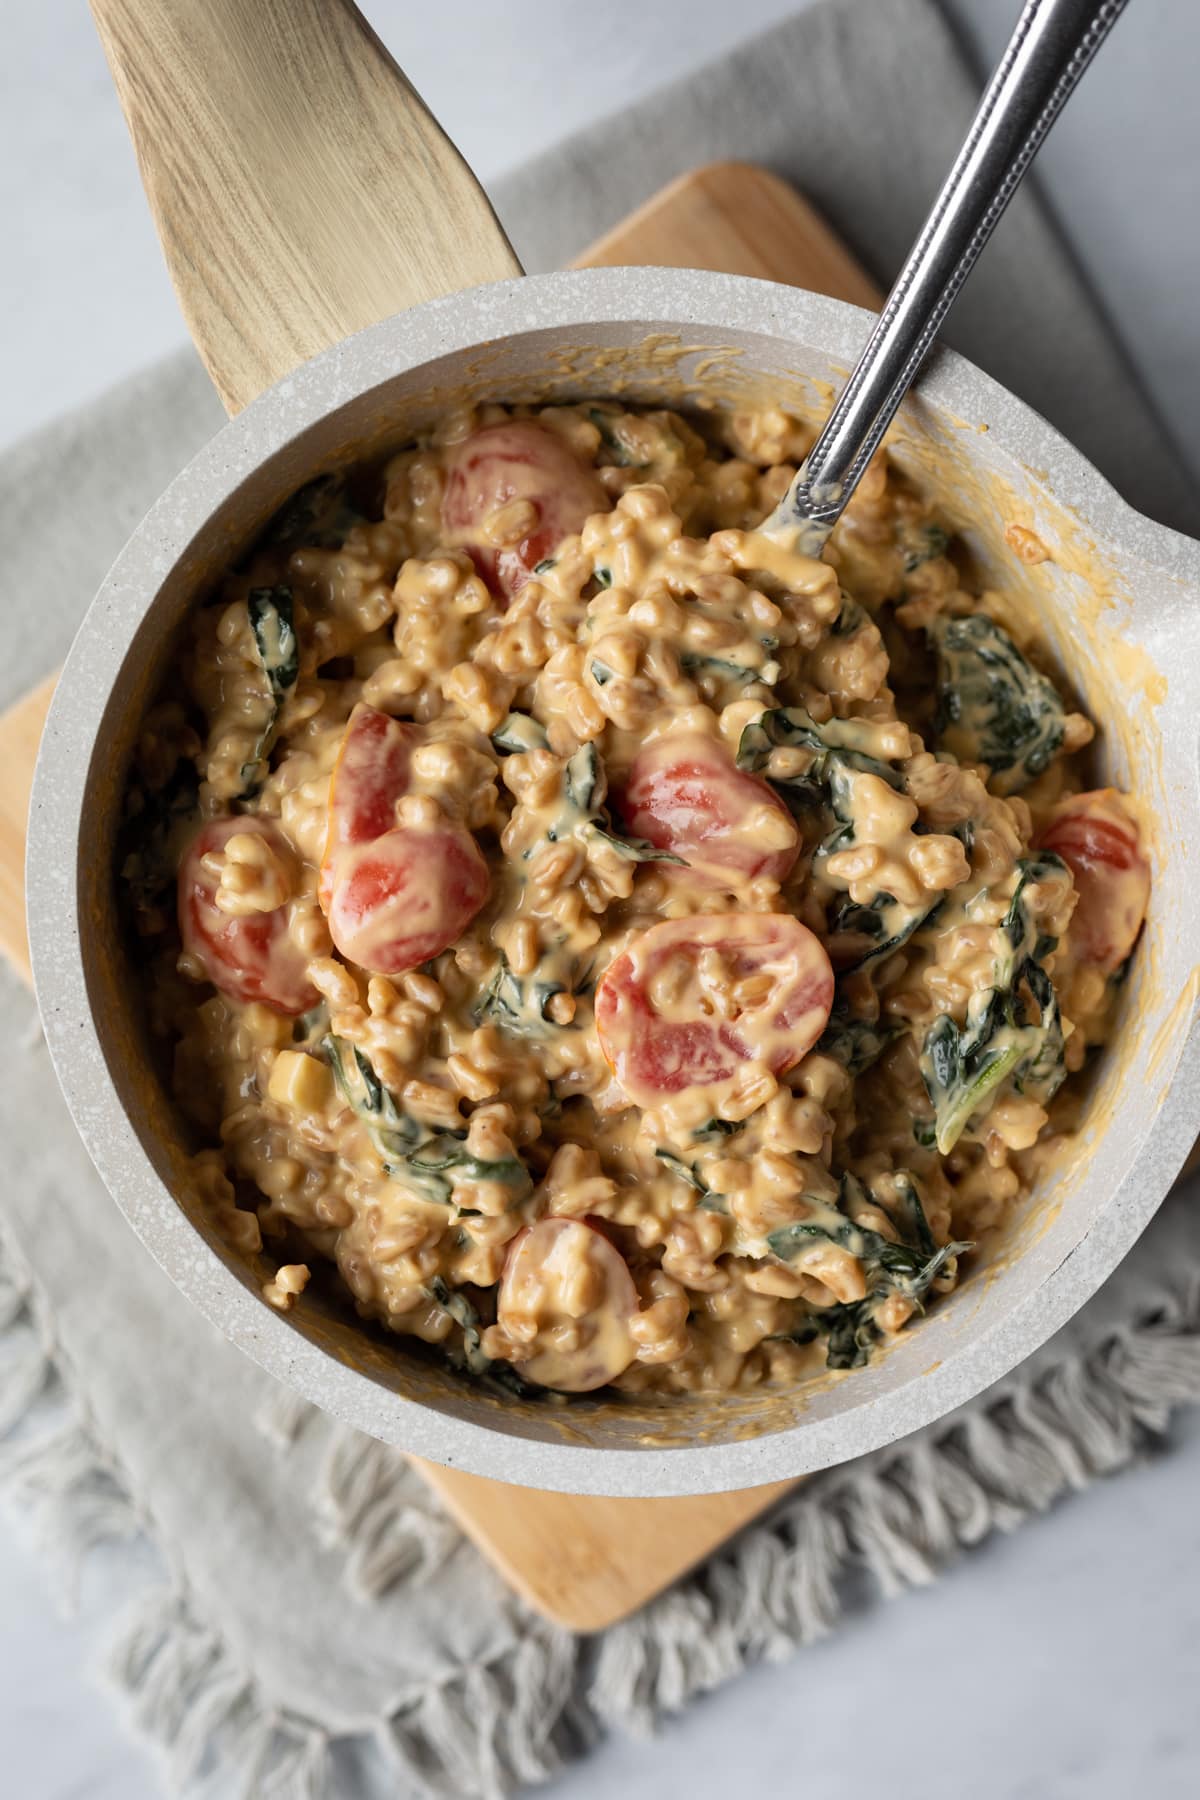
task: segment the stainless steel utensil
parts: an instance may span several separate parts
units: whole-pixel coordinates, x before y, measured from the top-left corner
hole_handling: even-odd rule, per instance
[[[961,149],[853,371],[811,451],[765,527],[816,556],[849,499],[920,368],[963,285],[1060,112],[1121,12],[1127,0],[1027,0],[1004,54],[983,97]]]

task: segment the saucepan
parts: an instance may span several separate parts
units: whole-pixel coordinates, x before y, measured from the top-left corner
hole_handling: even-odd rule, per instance
[[[957,1292],[868,1367],[790,1392],[692,1396],[656,1409],[593,1399],[556,1411],[482,1391],[318,1298],[284,1316],[263,1302],[260,1279],[217,1239],[189,1185],[187,1141],[150,1052],[114,888],[114,843],[138,719],[163,678],[183,615],[286,497],[313,474],[418,434],[451,400],[564,400],[605,393],[655,405],[774,400],[818,414],[853,363],[871,322],[856,308],[762,281],[667,269],[608,269],[523,278],[479,190],[355,12],[320,1],[93,0],[186,313],[233,418],[164,494],[123,551],[84,622],[57,689],[38,766],[31,821],[28,888],[33,959],[47,1037],[74,1117],[98,1168],[136,1233],[188,1301],[279,1379],[342,1420],[421,1456],[514,1483],[586,1493],[668,1495],[746,1487],[804,1473],[877,1447],[946,1413],[1026,1358],[1096,1290],[1146,1225],[1183,1163],[1200,1119],[1200,546],[1137,515],[1045,421],[957,355],[937,353],[894,430],[893,456],[936,491],[987,583],[1019,590],[1039,612],[1047,648],[1103,729],[1097,776],[1141,797],[1155,876],[1147,929],[1121,1002],[1117,1041],[1096,1075],[1080,1131],[1019,1217],[978,1258]],[[1036,532],[1048,556],[1033,568],[1015,558],[1006,527]]]

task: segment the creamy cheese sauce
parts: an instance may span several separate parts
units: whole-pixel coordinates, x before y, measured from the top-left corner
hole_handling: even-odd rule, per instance
[[[808,446],[809,428],[778,408],[687,418],[598,403],[450,413],[427,443],[298,495],[194,617],[180,668],[144,723],[131,782],[124,874],[155,1029],[171,1052],[175,1095],[202,1137],[195,1178],[219,1227],[243,1254],[270,1253],[267,1299],[294,1308],[324,1269],[364,1316],[432,1345],[473,1376],[571,1392],[608,1385],[654,1394],[794,1381],[819,1366],[852,1367],[956,1281],[961,1259],[1025,1197],[1036,1169],[1078,1112],[1071,1081],[1106,1035],[1115,989],[1141,928],[1150,879],[1136,824],[1119,794],[1086,791],[1082,759],[1093,729],[1004,629],[1005,596],[971,593],[935,504],[877,457],[819,561],[759,531]],[[1027,532],[1018,553],[1033,566],[1042,547]]]

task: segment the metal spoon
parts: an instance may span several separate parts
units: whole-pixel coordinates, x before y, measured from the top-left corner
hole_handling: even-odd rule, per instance
[[[966,138],[856,366],[806,460],[762,530],[797,549],[818,556],[904,398],[962,286],[1062,108],[1126,4],[1124,0],[1027,0],[1003,57],[981,101]]]

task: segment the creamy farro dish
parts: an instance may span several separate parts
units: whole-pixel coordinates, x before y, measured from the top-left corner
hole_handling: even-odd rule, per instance
[[[1041,663],[1010,594],[979,590],[965,546],[881,452],[818,561],[760,529],[809,446],[810,428],[778,409],[681,414],[598,403],[456,412],[398,455],[303,488],[193,614],[167,684],[143,723],[130,780],[120,870],[154,1029],[194,1136],[194,1185],[225,1241],[252,1260],[274,1306],[304,1306],[309,1281],[475,1377],[524,1391],[674,1393],[796,1382],[817,1368],[854,1369],[955,1282],[977,1245],[1014,1215],[1080,1111],[1085,1066],[1102,1048],[1148,901],[1149,869],[1132,804],[1085,779],[1092,726]],[[1013,573],[1045,553],[1030,531],[1012,526]]]

